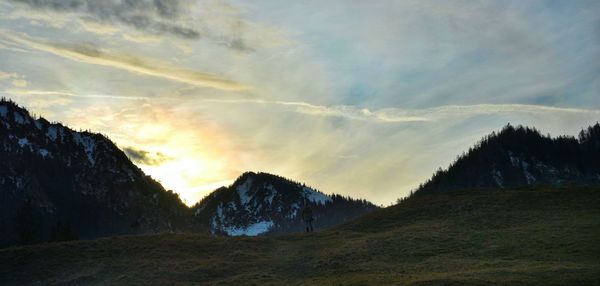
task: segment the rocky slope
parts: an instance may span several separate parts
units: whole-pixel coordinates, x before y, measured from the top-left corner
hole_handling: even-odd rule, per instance
[[[236,236],[243,235],[258,235],[278,233],[285,233],[302,231],[303,227],[301,213],[305,204],[309,204],[314,212],[316,228],[326,228],[362,215],[378,208],[365,200],[355,200],[337,195],[326,195],[305,185],[271,174],[247,172],[238,178],[231,186],[220,188],[205,198],[193,207],[194,213],[198,220],[209,224],[211,232],[215,234]]]
[[[174,231],[191,228],[189,210],[174,193],[165,191],[162,186],[137,168],[114,143],[101,134],[75,131],[58,123],[51,123],[43,118],[33,118],[26,110],[7,100],[0,100],[0,234],[0,245],[78,238],[90,238],[118,234]]]

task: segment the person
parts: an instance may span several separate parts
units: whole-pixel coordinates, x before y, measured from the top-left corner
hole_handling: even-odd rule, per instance
[[[312,223],[314,219],[312,209],[309,204],[308,205],[305,201],[304,207],[302,213],[302,217],[305,223],[306,231],[307,232],[312,232],[313,230],[313,223]]]

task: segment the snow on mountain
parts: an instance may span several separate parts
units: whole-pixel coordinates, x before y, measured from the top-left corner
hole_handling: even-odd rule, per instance
[[[7,117],[8,111],[8,107],[6,106],[0,106],[0,117],[5,118]]]
[[[22,114],[21,113],[20,111],[16,111],[15,113],[14,111],[14,121],[15,123],[23,125],[24,124],[28,124],[29,122],[29,117]]]
[[[88,135],[83,135],[79,133],[73,133],[73,137],[75,141],[78,145],[82,146],[91,165],[93,166],[95,165],[94,152],[96,148],[95,140],[90,136]]]
[[[555,138],[541,135],[537,130],[523,126],[515,127],[508,125],[498,133],[493,133],[482,140],[467,153],[460,157],[446,170],[440,170],[416,191],[416,194],[425,194],[431,192],[441,192],[455,189],[468,188],[505,188],[538,185],[556,186],[573,185],[600,185],[600,124],[596,124],[581,131],[578,138],[566,136],[562,136]]]
[[[22,148],[24,148],[26,146],[31,146],[31,145],[26,137],[22,137],[24,138],[18,138],[17,144]]]
[[[261,221],[256,223],[251,224],[245,227],[238,227],[232,226],[226,227],[222,230],[230,236],[255,236],[260,235],[266,233],[271,230],[274,225],[273,221]]]
[[[328,227],[373,210],[375,206],[365,201],[327,195],[317,190],[281,177],[265,173],[259,173],[247,172],[238,178],[231,186],[218,189],[193,207],[196,218],[201,221],[207,221],[213,234],[235,236],[245,235],[250,236],[301,231],[303,226],[300,215],[305,203],[313,208],[318,225],[322,227]]]
[[[56,238],[56,228],[68,226],[73,237],[90,238],[115,234],[172,231],[179,228],[192,229],[192,213],[173,192],[168,192],[131,162],[123,152],[105,136],[89,132],[78,132],[57,123],[50,123],[43,118],[33,119],[27,111],[10,101],[0,100],[0,199],[0,247],[7,244],[39,242]],[[34,233],[36,237],[24,237],[17,229],[24,229]],[[23,213],[29,221],[22,221]]]
[[[49,126],[46,135],[51,141],[56,141],[56,140],[58,136],[58,131],[60,127],[56,126]]]
[[[253,178],[249,177],[249,178],[236,188],[238,194],[240,198],[241,205],[247,205],[248,203],[252,198],[252,194],[249,193],[253,182]]]
[[[314,203],[324,205],[325,203],[332,202],[332,198],[322,193],[308,187],[303,187],[303,196],[308,200]]]

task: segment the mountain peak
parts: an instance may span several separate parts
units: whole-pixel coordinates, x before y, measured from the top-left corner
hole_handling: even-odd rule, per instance
[[[231,186],[220,188],[202,200],[194,208],[196,217],[202,221],[208,221],[212,232],[216,234],[233,235],[260,235],[270,233],[301,231],[302,227],[300,216],[303,206],[308,204],[315,210],[316,218],[321,227],[327,227],[376,209],[377,207],[365,201],[327,195],[303,184],[273,174],[263,173],[245,172]]]
[[[498,133],[493,132],[481,140],[467,152],[460,156],[445,170],[439,169],[431,179],[417,189],[416,194],[423,194],[465,188],[502,188],[540,185],[555,186],[600,184],[600,124],[596,123],[580,132],[578,138],[570,136],[561,136],[554,138],[549,135],[542,135],[535,128],[507,125]]]
[[[81,132],[75,131],[58,123],[51,123],[41,117],[36,119],[25,109],[9,100],[0,99],[0,193],[3,197],[0,204],[0,232],[6,234],[0,237],[0,244],[27,243],[54,239],[56,227],[68,225],[73,237],[90,238],[121,233],[142,233],[152,231],[172,231],[189,222],[181,215],[189,211],[176,195],[165,191],[163,187],[136,167],[113,142],[103,135],[86,131]],[[19,218],[28,218],[25,222]]]

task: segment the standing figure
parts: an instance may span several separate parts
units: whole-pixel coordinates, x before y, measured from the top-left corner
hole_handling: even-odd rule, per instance
[[[307,232],[312,232],[313,230],[313,223],[312,223],[314,219],[313,217],[313,213],[312,209],[309,204],[305,203],[304,207],[302,211],[302,217],[305,223],[306,231]]]

